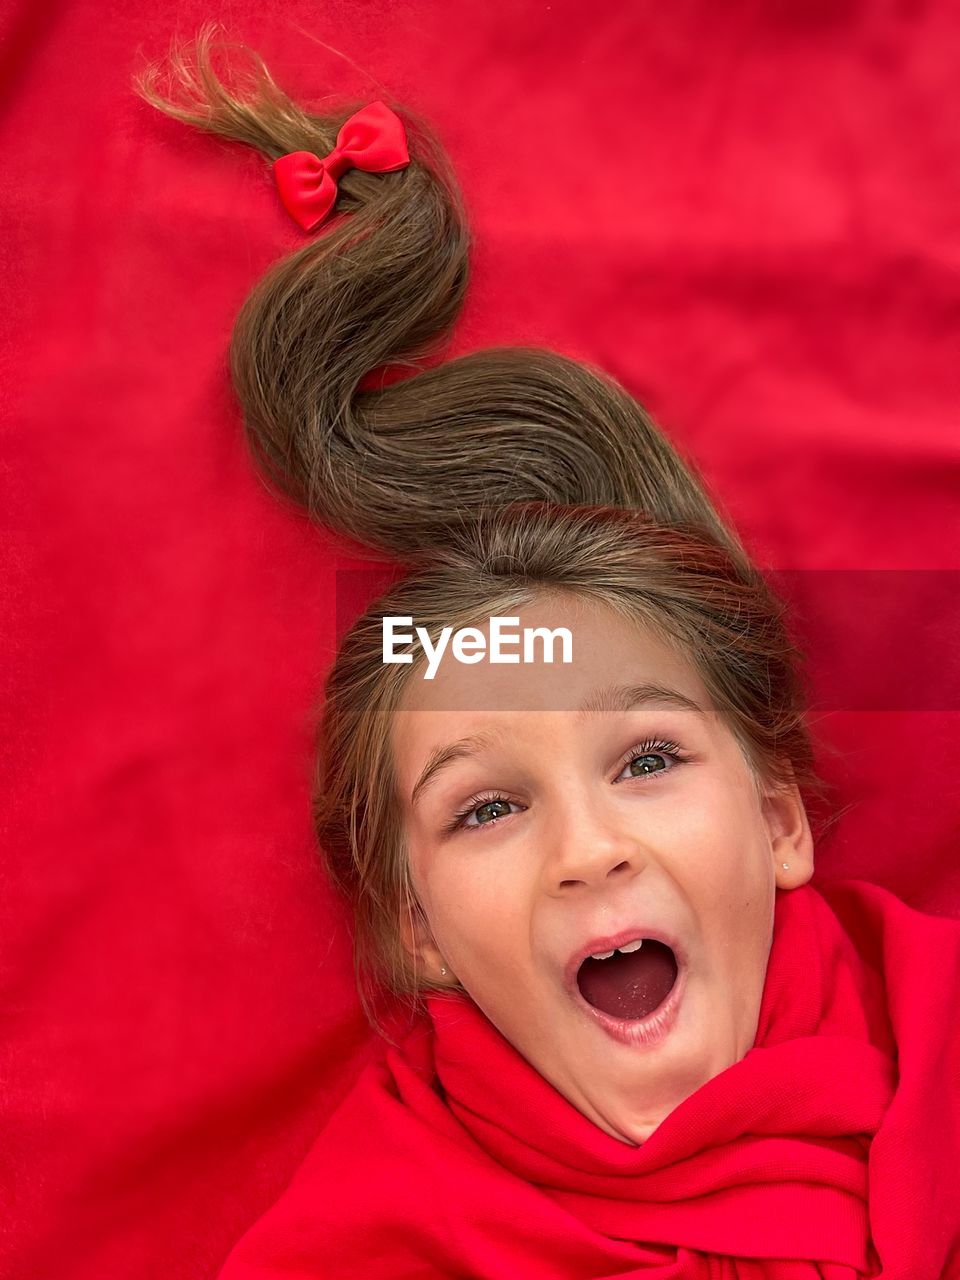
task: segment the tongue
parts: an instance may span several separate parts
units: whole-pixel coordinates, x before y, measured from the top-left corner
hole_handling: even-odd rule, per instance
[[[588,1003],[611,1016],[622,1019],[642,1019],[654,1011],[664,1000],[674,985],[678,970],[672,948],[653,940],[645,940],[638,951],[622,954],[616,951],[610,959],[596,960],[588,957],[581,966],[577,978],[580,989]]]

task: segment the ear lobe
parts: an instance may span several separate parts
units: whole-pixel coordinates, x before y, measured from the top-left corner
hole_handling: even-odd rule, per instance
[[[405,907],[401,912],[400,928],[402,941],[407,952],[413,957],[422,954],[423,944],[429,940],[429,929],[421,908],[417,902]]]
[[[412,959],[419,961],[429,976],[439,974],[442,963],[441,953],[436,945],[428,922],[419,903],[415,902],[402,911],[400,925],[402,943]]]
[[[807,814],[797,784],[793,784],[766,794],[761,803],[761,809],[766,826],[777,888],[795,888],[806,883],[812,878],[814,867],[814,847]]]

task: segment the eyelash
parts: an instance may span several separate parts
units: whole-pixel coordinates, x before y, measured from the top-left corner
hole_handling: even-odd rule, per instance
[[[669,740],[650,740],[633,746],[621,759],[619,766],[620,771],[637,758],[645,755],[660,754],[669,757],[674,761],[674,765],[666,770],[644,775],[649,778],[672,772],[675,767],[686,762],[687,757],[677,743]],[[496,825],[505,817],[512,816],[507,814],[475,826],[467,826],[464,821],[478,808],[496,802],[507,804],[516,803],[499,793],[485,793],[472,796],[464,808],[457,813],[445,830],[445,834],[451,834],[459,830],[470,832],[482,830]]]

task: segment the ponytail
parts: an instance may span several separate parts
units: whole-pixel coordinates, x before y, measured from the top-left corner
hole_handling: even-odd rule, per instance
[[[452,521],[520,500],[639,509],[656,523],[690,526],[721,542],[740,562],[747,558],[735,534],[720,520],[691,464],[684,462],[638,402],[607,373],[551,351],[522,347],[484,349],[428,368],[423,364],[445,346],[462,306],[467,283],[470,234],[456,177],[433,129],[406,107],[390,102],[405,124],[411,163],[398,171],[374,174],[351,168],[339,178],[335,212],[346,215],[274,265],[246,298],[231,335],[230,368],[253,454],[272,487],[303,505],[314,518],[358,540],[404,559],[443,543]],[[291,150],[330,151],[340,126],[358,103],[324,115],[307,112],[280,90],[255,51],[254,95],[242,100],[219,79],[211,66],[211,40],[217,24],[205,24],[195,43],[195,69],[175,43],[171,63],[181,86],[195,99],[192,111],[155,92],[156,66],[139,75],[136,89],[150,104],[187,123],[255,147],[271,162]],[[413,374],[388,385],[366,386],[386,366],[405,366]]]

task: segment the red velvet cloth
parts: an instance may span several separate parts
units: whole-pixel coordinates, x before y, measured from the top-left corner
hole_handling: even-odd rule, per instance
[[[960,705],[948,660],[956,657],[960,505],[957,228],[960,224],[960,9],[948,0],[723,0],[483,0],[283,0],[113,0],[108,4],[0,0],[0,1206],[2,1280],[212,1280],[240,1236],[277,1200],[372,1048],[353,984],[348,917],[317,871],[310,824],[312,705],[333,655],[347,547],[270,497],[252,469],[225,366],[230,330],[245,296],[276,260],[306,243],[280,201],[266,158],[160,115],[131,92],[131,76],[212,17],[263,55],[277,81],[307,105],[396,97],[434,122],[460,176],[475,238],[470,289],[450,355],[498,343],[535,342],[602,365],[643,401],[700,469],[759,561],[803,578],[812,680],[829,691],[812,716],[844,819],[817,851],[819,877],[864,877],[927,911],[960,917]]]
[[[369,1063],[286,1193],[234,1249],[220,1280],[279,1280],[293,1276],[504,1279],[557,1280],[640,1277],[650,1280],[856,1280],[955,1280],[960,1274],[960,1183],[955,1176],[960,1126],[960,923],[918,913],[885,889],[848,879],[823,891],[812,884],[777,894],[774,930],[755,1044],[742,1060],[713,1078],[671,1112],[643,1144],[628,1147],[588,1120],[521,1056],[468,997],[454,993],[428,997],[429,1019]]]

